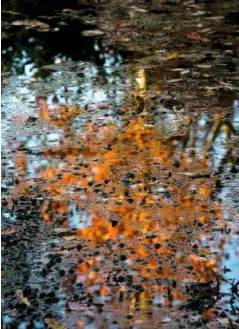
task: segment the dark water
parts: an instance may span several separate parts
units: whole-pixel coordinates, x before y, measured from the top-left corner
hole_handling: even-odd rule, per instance
[[[11,70],[15,73],[19,74],[23,74],[26,66],[31,63],[32,68],[39,68],[45,65],[57,62],[57,59],[72,60],[88,60],[94,62],[100,62],[98,55],[94,48],[95,39],[86,37],[82,38],[81,33],[87,27],[78,20],[71,20],[66,22],[56,18],[44,21],[49,24],[49,32],[39,32],[34,29],[27,29],[21,26],[11,26],[7,31],[10,37],[2,39],[2,68],[7,71]],[[3,20],[4,18],[8,19],[9,15],[3,15]],[[64,25],[59,27],[59,22]],[[94,29],[94,25],[90,28]]]
[[[76,9],[83,9],[81,8],[89,7],[90,3],[86,1],[84,6],[84,1],[80,1],[72,0],[51,0],[47,1],[45,0],[41,1],[37,0],[36,1],[28,0],[4,0],[2,4],[2,8],[3,12],[8,10],[12,11],[17,12],[28,17],[34,18],[40,15],[50,15],[54,14],[57,10],[61,10],[65,8]]]

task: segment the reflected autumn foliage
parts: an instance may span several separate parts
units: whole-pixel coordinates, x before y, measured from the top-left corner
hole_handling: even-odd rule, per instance
[[[81,104],[68,99],[65,105],[50,101],[46,96],[37,96],[36,101],[40,124],[48,129],[37,137],[30,136],[16,143],[17,152],[16,161],[18,175],[13,193],[16,199],[19,195],[27,195],[33,192],[45,197],[41,207],[41,214],[45,222],[59,233],[56,246],[52,247],[51,253],[56,257],[62,257],[66,268],[70,266],[69,272],[65,271],[59,286],[65,297],[65,315],[68,323],[84,328],[90,315],[95,320],[96,311],[106,319],[108,312],[118,321],[134,319],[143,326],[150,320],[156,329],[159,319],[164,321],[165,315],[163,309],[167,307],[195,310],[207,321],[214,320],[213,306],[220,301],[220,283],[227,240],[224,233],[221,238],[217,232],[226,228],[222,203],[217,197],[220,184],[215,174],[226,161],[233,163],[228,142],[235,129],[223,114],[209,116],[203,113],[199,117],[185,113],[179,114],[170,109],[159,107],[158,113],[152,113],[147,92],[147,81],[144,70],[138,70],[135,89],[129,92],[129,96],[119,108],[115,108],[103,98],[98,103],[93,95],[89,104]],[[42,276],[50,280],[52,275],[44,270]],[[223,147],[217,148],[218,141]],[[129,325],[123,322],[125,328]],[[52,266],[50,261],[47,268]]]
[[[157,22],[154,4],[145,10],[143,3],[131,3],[127,23],[124,5],[116,6],[115,10],[122,18],[116,20],[113,12],[111,25],[107,26],[107,20],[95,14],[94,6],[80,12],[66,8],[49,20],[58,27],[47,33],[33,31],[26,32],[28,26],[39,21],[19,20],[4,24],[9,36],[5,39],[3,53],[6,66],[19,75],[6,80],[4,104],[4,144],[7,150],[3,166],[7,168],[4,201],[6,223],[12,222],[12,213],[17,225],[4,230],[6,258],[3,275],[7,277],[3,299],[4,309],[3,327],[14,327],[107,329],[183,328],[203,326],[213,328],[231,325],[239,308],[239,282],[236,278],[234,259],[238,258],[237,243],[235,178],[237,161],[233,147],[238,121],[238,102],[235,95],[235,49],[232,27],[217,24],[231,9],[225,5],[222,14],[186,2],[184,6],[179,6],[159,13],[166,19]],[[79,25],[80,17],[91,25],[85,35],[95,34],[94,38],[85,38]],[[104,26],[102,31],[93,26],[99,17]],[[114,50],[109,47],[105,36],[116,44]],[[17,31],[11,36],[12,24]],[[198,26],[198,17],[202,18],[202,24]],[[120,46],[121,54],[114,52]],[[139,42],[139,47],[134,47],[135,41]],[[87,1],[81,1],[84,8]]]
[[[204,157],[199,158],[175,147],[174,138],[162,140],[159,129],[149,124],[146,113],[140,113],[133,116],[125,112],[126,119],[121,125],[89,123],[84,126],[81,134],[76,135],[71,127],[73,118],[80,115],[87,115],[88,108],[81,109],[73,106],[61,106],[57,105],[51,108],[45,102],[39,109],[41,118],[61,130],[61,138],[59,146],[47,148],[41,152],[46,159],[58,159],[62,166],[52,164],[36,177],[42,189],[46,191],[48,196],[42,207],[42,215],[45,221],[60,223],[65,227],[75,228],[77,237],[85,251],[84,256],[79,253],[79,264],[75,265],[76,281],[85,285],[89,294],[97,292],[102,296],[112,296],[116,290],[118,294],[128,294],[128,314],[134,313],[137,302],[149,310],[151,302],[173,305],[186,299],[183,282],[196,282],[199,278],[203,283],[216,278],[211,270],[217,271],[220,267],[222,243],[213,246],[219,250],[215,255],[209,247],[203,248],[200,243],[201,239],[207,237],[207,233],[215,224],[215,220],[220,220],[223,227],[223,217],[220,203],[211,199],[215,189],[215,178],[208,176],[208,164]],[[19,153],[17,160],[19,174],[24,168],[25,162],[23,153]],[[127,292],[128,284],[140,287],[136,294]],[[97,257],[88,256],[96,246],[99,252]],[[212,129],[218,130],[218,119]],[[86,211],[88,215],[82,216],[82,210]],[[215,138],[211,137],[207,145]]]

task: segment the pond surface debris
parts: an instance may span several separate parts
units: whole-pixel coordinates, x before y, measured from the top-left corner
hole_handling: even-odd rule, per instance
[[[238,47],[238,8],[235,1],[186,0],[116,1],[35,1],[18,0],[3,4],[2,13],[2,262],[2,329],[68,329],[225,328],[239,328],[239,260],[238,156],[239,152]]]

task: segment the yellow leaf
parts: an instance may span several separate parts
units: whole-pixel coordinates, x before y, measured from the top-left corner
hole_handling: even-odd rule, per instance
[[[210,95],[214,95],[214,91],[211,89],[207,89],[206,92],[206,94]]]
[[[201,255],[205,255],[205,256],[210,254],[210,249],[206,248],[205,248],[201,250],[200,253]]]
[[[68,107],[68,110],[75,114],[81,114],[81,112],[80,108],[75,106],[70,106],[72,107]]]
[[[21,299],[21,302],[29,306],[30,304],[30,302],[29,302],[27,297],[25,297]]]
[[[76,236],[75,235],[72,235],[68,236],[64,236],[64,240],[69,241],[77,239],[76,238]]]
[[[176,51],[177,52],[174,52],[168,55],[167,58],[169,60],[171,60],[175,58],[180,54]]]
[[[56,329],[67,329],[67,326],[66,325],[59,322],[53,319],[49,318],[45,318],[45,321],[49,328]]]

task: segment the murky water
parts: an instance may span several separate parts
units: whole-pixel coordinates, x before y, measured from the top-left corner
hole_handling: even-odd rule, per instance
[[[218,8],[189,3],[189,16],[184,26],[180,25],[173,10],[166,14],[167,24],[178,26],[176,49],[172,49],[173,38],[164,37],[165,44],[155,44],[153,49],[147,50],[149,41],[142,42],[142,51],[120,51],[117,42],[110,45],[96,29],[97,10],[86,7],[78,11],[67,9],[52,14],[52,20],[43,15],[34,19],[6,11],[3,22],[5,37],[2,44],[3,87],[2,94],[2,181],[3,201],[2,220],[3,228],[2,237],[3,249],[2,304],[4,328],[87,328],[181,328],[205,325],[210,328],[238,323],[238,184],[238,145],[239,113],[236,80],[236,54],[234,42],[229,34],[225,44],[231,49],[219,50],[217,40],[211,44],[195,34],[189,35],[185,45],[179,36],[191,24],[200,24],[192,14],[205,15],[204,39],[210,38],[211,32],[218,33],[213,17],[219,17]],[[117,31],[115,39],[127,37],[117,21],[112,24]],[[159,28],[151,25],[150,15],[144,18],[150,34]],[[83,36],[85,30],[97,31],[98,36]],[[183,18],[186,12],[179,8],[178,11]],[[192,43],[196,40],[197,54]],[[223,17],[231,17],[226,11]],[[229,22],[234,24],[233,15]]]

